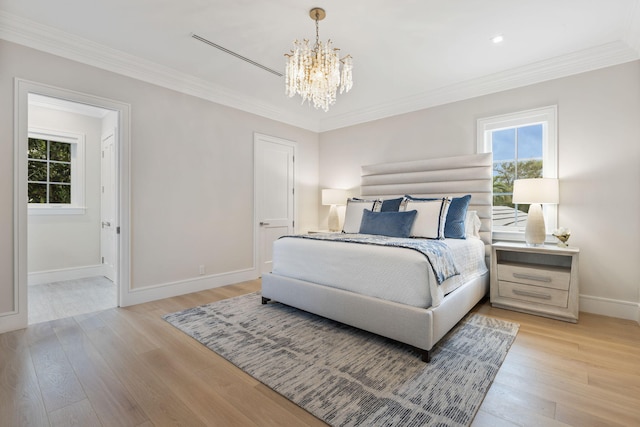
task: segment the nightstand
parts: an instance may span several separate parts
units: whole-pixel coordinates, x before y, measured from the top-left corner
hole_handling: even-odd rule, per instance
[[[571,322],[577,322],[579,313],[579,298],[578,265],[579,249],[572,247],[561,247],[548,245],[531,247],[521,243],[497,242],[492,245],[491,278],[491,300],[492,306],[538,315]]]

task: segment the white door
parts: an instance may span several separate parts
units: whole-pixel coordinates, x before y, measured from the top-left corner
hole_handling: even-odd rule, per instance
[[[116,272],[116,245],[117,241],[116,230],[115,187],[115,138],[116,133],[115,130],[102,138],[101,180],[101,254],[104,271],[105,276],[115,282]]]
[[[254,164],[256,225],[257,245],[256,250],[260,275],[271,271],[273,242],[283,235],[294,233],[294,164],[295,146],[293,142],[255,133],[254,138]]]

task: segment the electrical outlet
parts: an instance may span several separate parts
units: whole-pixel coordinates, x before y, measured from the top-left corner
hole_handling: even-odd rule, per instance
[[[200,265],[199,268],[199,273],[200,275],[204,275],[205,273],[205,267],[204,265]]]

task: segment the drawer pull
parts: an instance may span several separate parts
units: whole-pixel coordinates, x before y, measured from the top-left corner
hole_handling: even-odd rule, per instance
[[[517,295],[530,297],[542,299],[549,300],[551,299],[551,295],[542,293],[528,291],[524,291],[515,289],[512,292]]]
[[[551,282],[552,278],[551,277],[547,277],[531,275],[518,273],[513,273],[514,278],[531,280],[535,281],[544,282]]]

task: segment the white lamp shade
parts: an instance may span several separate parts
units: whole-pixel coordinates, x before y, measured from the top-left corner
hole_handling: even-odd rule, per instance
[[[334,189],[322,189],[322,205],[345,205],[346,203],[347,195],[346,190]]]
[[[559,190],[558,179],[550,178],[533,178],[531,179],[518,179],[514,181],[513,196],[513,203],[520,204],[533,204],[537,203],[542,204],[559,204]]]

